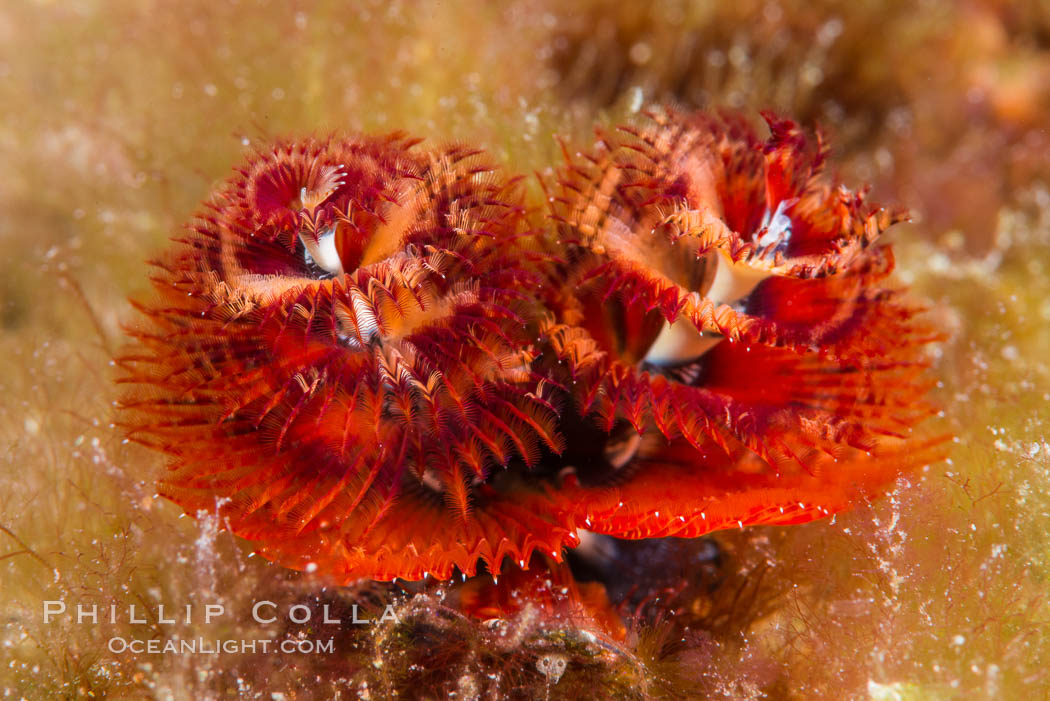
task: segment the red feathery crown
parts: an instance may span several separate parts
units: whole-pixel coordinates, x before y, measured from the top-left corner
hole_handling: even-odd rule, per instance
[[[255,542],[261,555],[293,568],[319,570],[343,581],[475,574],[480,563],[498,574],[506,557],[524,568],[535,551],[555,559],[579,542],[578,529],[625,538],[696,536],[725,527],[806,522],[836,512],[889,484],[900,472],[935,459],[937,440],[914,435],[912,428],[934,411],[925,401],[923,346],[935,336],[886,281],[893,264],[890,249],[876,240],[895,217],[823,177],[824,145],[807,140],[795,124],[766,117],[773,135],[763,143],[740,118],[666,111],[650,115],[648,123],[601,134],[592,152],[568,159],[555,181],[547,182],[548,217],[529,210],[519,181],[501,176],[479,151],[462,147],[427,149],[400,135],[286,142],[256,155],[226,183],[155,267],[156,298],[138,305],[145,319],[129,331],[137,343],[122,356],[122,421],[130,437],[169,456],[160,492],[191,513],[217,510],[235,533]]]

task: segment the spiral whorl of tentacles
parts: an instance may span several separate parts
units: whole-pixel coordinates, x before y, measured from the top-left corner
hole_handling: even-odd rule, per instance
[[[129,330],[136,343],[122,355],[122,422],[130,437],[169,456],[160,491],[190,513],[219,510],[224,522],[271,560],[347,580],[437,577],[527,565],[534,553],[556,559],[579,542],[579,529],[621,537],[690,536],[746,524],[803,522],[841,510],[906,470],[934,459],[936,441],[911,433],[932,410],[924,400],[923,347],[934,336],[887,282],[893,257],[876,238],[895,218],[824,178],[824,152],[791,123],[768,118],[772,136],[764,142],[739,118],[663,111],[637,125],[602,134],[591,152],[568,158],[557,177],[546,183],[549,212],[528,208],[520,182],[499,175],[480,152],[462,147],[427,149],[399,135],[287,142],[253,156],[218,192],[154,268],[155,298],[137,305],[145,318]]]

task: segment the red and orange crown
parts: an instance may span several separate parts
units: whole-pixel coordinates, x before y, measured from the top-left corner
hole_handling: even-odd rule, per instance
[[[160,491],[190,513],[215,512],[270,560],[347,580],[438,577],[527,565],[535,552],[558,559],[578,542],[580,529],[625,538],[696,535],[753,524],[792,524],[824,517],[884,488],[903,472],[936,459],[938,440],[912,430],[935,410],[925,401],[924,348],[936,335],[887,281],[894,259],[878,236],[898,218],[825,177],[823,143],[807,139],[795,124],[766,116],[772,136],[763,142],[741,118],[666,111],[599,137],[592,151],[570,158],[545,186],[547,213],[530,206],[520,180],[502,176],[480,152],[459,146],[427,149],[399,134],[288,141],[255,155],[214,194],[194,223],[154,265],[154,298],[137,304],[143,319],[128,330],[135,343],[120,357],[122,422],[129,437],[164,453],[169,464]]]

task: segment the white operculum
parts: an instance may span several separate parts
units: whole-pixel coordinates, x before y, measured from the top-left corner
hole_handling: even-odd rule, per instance
[[[686,364],[694,361],[724,339],[720,334],[698,331],[692,321],[683,317],[672,323],[666,323],[644,359],[647,363],[662,367],[669,367]],[[756,269],[746,264],[733,262],[723,252],[718,252],[713,281],[705,296],[717,305],[735,303],[749,295],[759,283],[769,277],[769,271]]]
[[[699,332],[688,318],[680,318],[673,323],[665,322],[664,327],[646,355],[645,362],[662,367],[676,366],[697,359],[723,339],[720,335]]]
[[[725,254],[720,251],[717,255],[718,263],[715,272],[715,277],[711,286],[706,293],[706,297],[712,300],[716,306],[723,304],[732,304],[749,295],[759,283],[769,277],[769,271],[754,268],[744,263],[735,263]]]
[[[320,232],[316,240],[311,235],[304,233],[299,234],[305,248],[304,257],[307,263],[313,262],[326,271],[335,275],[343,274],[343,266],[336,245],[334,228],[329,228]]]

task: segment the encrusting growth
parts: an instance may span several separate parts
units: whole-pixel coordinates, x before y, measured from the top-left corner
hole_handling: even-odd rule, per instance
[[[794,123],[767,117],[772,135],[765,142],[739,117],[665,111],[599,137],[593,150],[570,158],[546,187],[549,212],[528,208],[520,182],[500,175],[479,151],[460,146],[427,149],[401,135],[290,141],[255,155],[215,194],[187,232],[154,265],[155,298],[137,304],[144,318],[128,330],[135,343],[117,360],[123,371],[122,421],[129,437],[168,455],[160,491],[190,513],[217,509],[234,532],[254,542],[262,555],[290,567],[318,571],[339,579],[416,579],[524,568],[577,545],[581,529],[622,538],[696,536],[722,528],[803,522],[832,514],[887,486],[902,472],[938,458],[938,440],[912,431],[933,409],[925,400],[923,346],[936,336],[886,282],[894,261],[878,237],[897,218],[825,177],[823,143],[807,139]],[[500,596],[475,591],[471,598],[491,609]]]

